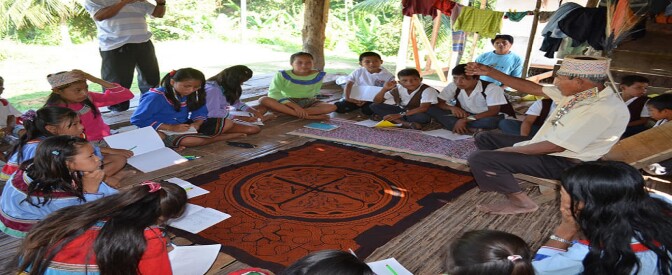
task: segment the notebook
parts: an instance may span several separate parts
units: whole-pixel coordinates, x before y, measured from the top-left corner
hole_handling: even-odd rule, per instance
[[[325,131],[330,131],[340,127],[339,126],[325,123],[317,122],[312,122],[314,123],[310,123],[303,126],[311,129],[315,129]]]
[[[127,163],[139,170],[146,173],[188,161],[188,160],[165,146],[159,135],[153,128],[148,126],[146,127],[109,136],[104,139],[111,148],[122,149],[133,151],[134,156],[128,159]]]
[[[207,208],[193,204],[187,203],[186,208],[182,216],[176,219],[169,220],[168,224],[172,227],[184,230],[196,234],[230,217],[230,215],[211,208]]]

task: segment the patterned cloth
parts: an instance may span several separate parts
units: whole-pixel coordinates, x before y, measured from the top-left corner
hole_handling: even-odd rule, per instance
[[[454,52],[461,53],[464,51],[464,46],[466,38],[466,33],[463,31],[453,31],[452,34],[452,48]]]
[[[600,57],[589,57],[597,60],[587,60],[577,59],[584,56],[566,56],[561,66],[557,72],[557,75],[562,76],[585,78],[589,77],[602,78],[606,77],[609,70],[610,60],[612,59]]]
[[[72,72],[68,71],[69,72],[66,72],[51,74],[47,76],[47,80],[51,86],[53,88],[57,88],[79,81],[84,81],[86,80],[80,77],[76,74]]]

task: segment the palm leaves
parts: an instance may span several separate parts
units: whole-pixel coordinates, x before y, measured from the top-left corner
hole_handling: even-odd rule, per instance
[[[68,19],[76,16],[84,11],[82,7],[78,4],[76,0],[0,0],[0,33],[4,33],[11,29],[18,29],[27,26],[34,26],[38,28],[42,28],[50,24],[58,24],[63,19]]]

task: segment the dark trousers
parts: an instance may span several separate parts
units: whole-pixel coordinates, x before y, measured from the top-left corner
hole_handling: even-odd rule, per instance
[[[147,92],[150,88],[157,87],[160,81],[160,74],[158,64],[155,53],[154,47],[151,41],[141,43],[132,43],[126,44],[119,48],[108,51],[99,51],[102,59],[101,74],[103,79],[109,82],[113,82],[130,89],[133,81],[134,71],[137,71],[138,77],[138,85],[141,93]],[[107,107],[113,111],[123,111],[128,110],[130,103],[128,101]]]
[[[441,109],[438,107],[432,105],[427,112],[428,116],[429,115],[441,124],[444,128],[452,131],[455,125],[460,118],[453,116],[451,111]],[[505,116],[501,115],[496,116],[483,118],[473,121],[467,122],[467,128],[492,129],[496,129],[499,122]]]
[[[500,121],[499,122],[498,127],[503,133],[511,135],[520,135],[521,129],[522,121],[511,119],[504,119]],[[531,128],[530,132],[528,135],[529,137],[533,137],[538,131],[541,127],[542,126],[536,125],[532,125]]]
[[[361,108],[361,112],[365,115],[372,115],[373,113],[369,106],[373,103],[369,102],[365,102],[361,107],[356,104],[349,102],[344,99],[342,99],[342,100],[335,103],[333,104],[335,104],[337,108],[336,112],[339,113],[345,113],[356,110]]]
[[[493,191],[506,194],[515,193],[522,191],[517,181],[512,174],[520,173],[542,178],[555,179],[560,179],[562,172],[569,168],[581,162],[579,160],[561,157],[546,155],[530,155],[518,153],[494,151],[495,149],[512,146],[513,144],[530,139],[530,137],[516,136],[488,131],[489,132],[481,132],[475,135],[475,139],[476,145],[479,149],[468,158],[468,163],[471,171],[479,187],[483,191]]]
[[[390,105],[382,103],[373,103],[369,106],[372,112],[382,117],[391,114],[397,114],[407,110],[395,105]],[[402,120],[409,122],[414,122],[418,123],[423,124],[429,123],[431,121],[431,117],[425,113],[420,113],[408,116],[403,116]]]

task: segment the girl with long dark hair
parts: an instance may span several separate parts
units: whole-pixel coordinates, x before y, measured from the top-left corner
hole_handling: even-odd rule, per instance
[[[597,161],[580,164],[567,170],[562,177],[561,205],[562,221],[548,241],[537,253],[533,265],[537,274],[608,274],[612,275],[627,274],[671,274],[672,260],[672,209],[671,202],[664,197],[647,191],[643,177],[637,169],[623,162],[605,161]]]
[[[24,241],[17,255],[17,262],[20,262],[18,271],[24,271],[28,274],[42,274],[68,267],[68,274],[103,274],[108,275],[147,274],[172,274],[168,254],[167,243],[161,226],[169,219],[179,217],[185,209],[187,197],[184,189],[172,183],[145,182],[114,195],[84,205],[69,207],[55,212],[32,229]]]
[[[208,111],[206,106],[205,77],[201,71],[191,68],[184,68],[167,73],[162,79],[160,87],[151,89],[142,95],[138,107],[130,119],[131,123],[139,127],[145,127],[150,126],[157,130],[166,144],[171,147],[191,147],[209,144],[234,137],[244,136],[244,134],[225,134],[225,123],[214,120],[207,120]],[[189,132],[193,128],[197,133]]]
[[[24,237],[31,227],[51,213],[59,209],[70,206],[83,204],[116,193],[115,189],[102,182],[105,174],[101,168],[101,161],[94,153],[93,146],[83,138],[61,135],[47,138],[38,144],[34,159],[23,162],[17,172],[12,175],[5,185],[0,198],[0,231],[15,237]]]
[[[474,230],[465,233],[448,247],[445,257],[445,263],[448,274],[457,275],[477,275],[481,274],[496,275],[534,275],[534,271],[531,264],[532,258],[532,254],[527,244],[524,240],[517,236],[506,232],[493,230]]]

